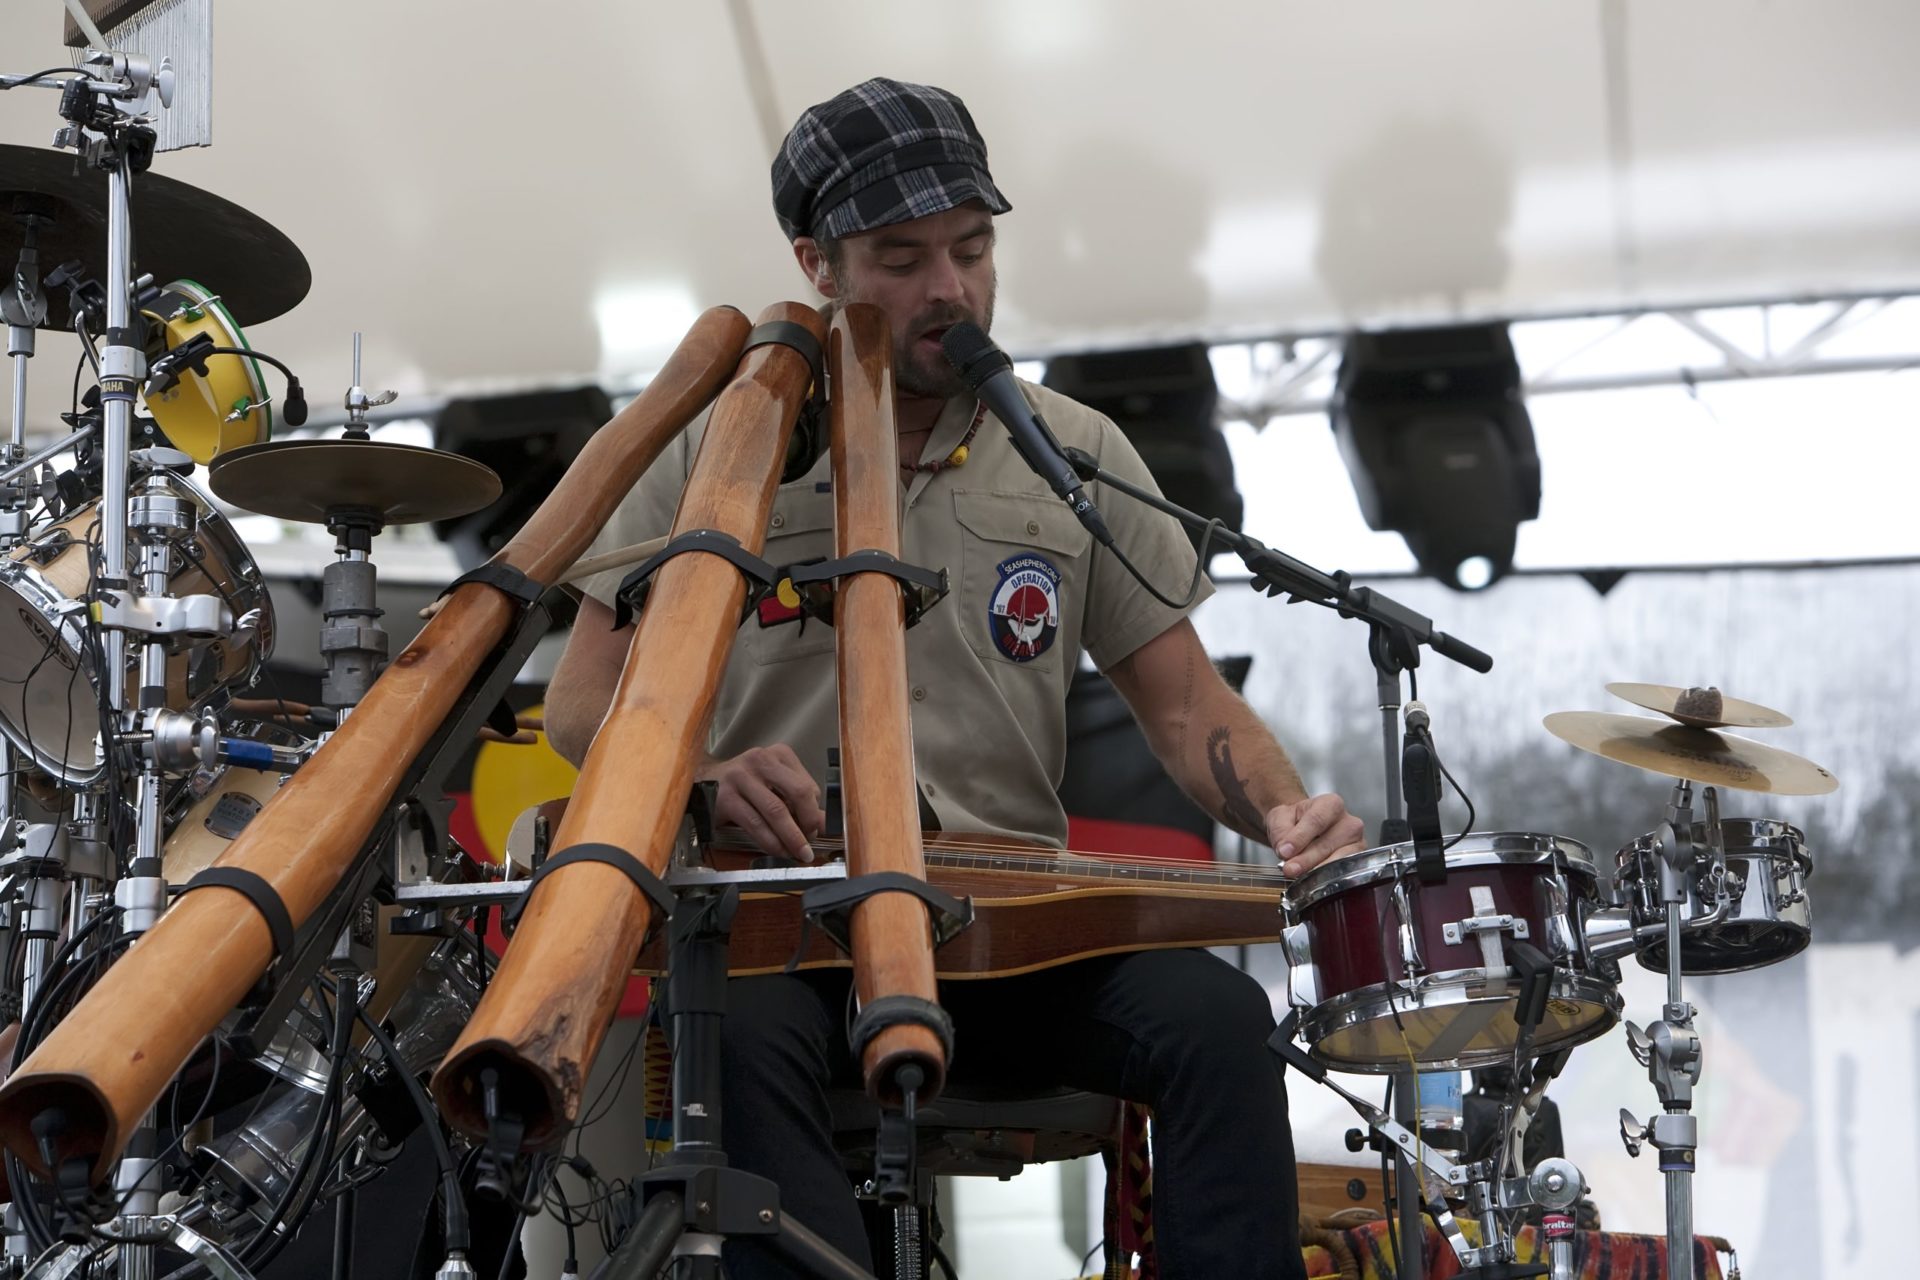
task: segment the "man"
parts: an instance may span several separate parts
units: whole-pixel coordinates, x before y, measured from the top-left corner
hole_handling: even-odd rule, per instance
[[[1216,675],[1186,615],[1191,610],[1166,607],[1141,588],[1018,458],[1000,425],[977,404],[944,361],[939,338],[955,322],[992,323],[996,218],[1011,207],[988,175],[985,146],[962,102],[940,89],[875,79],[802,113],[773,166],[775,211],[805,278],[833,306],[859,300],[881,306],[891,322],[902,484],[903,559],[949,569],[955,589],[907,635],[916,770],[924,798],[944,829],[1064,841],[1067,821],[1055,793],[1065,756],[1064,696],[1084,649],[1127,699],[1167,771],[1204,808],[1233,829],[1274,846],[1291,875],[1363,846],[1364,829],[1336,795],[1308,797],[1279,743]],[[1273,1025],[1265,992],[1250,978],[1203,951],[1156,951],[1103,957],[1001,981],[943,984],[940,998],[957,1025],[953,1080],[1085,1088],[1148,1103],[1155,1110],[1156,1237],[1165,1276],[1301,1276],[1291,1139],[1278,1065],[1263,1045]],[[830,1146],[825,1091],[858,1078],[843,1035],[848,978],[841,972],[733,980],[724,1043],[726,1142],[734,1163],[777,1180],[785,1208],[860,1262],[869,1258],[855,1204]],[[803,859],[822,822],[820,779],[837,734],[832,630],[770,602],[743,626],[726,672],[702,777],[719,783],[718,820],[741,827],[761,848]],[[547,726],[557,749],[579,761],[607,707],[632,637],[610,627],[617,572],[593,580],[547,700]],[[1166,595],[1185,590],[1195,554],[1174,521],[1097,487],[1094,494],[1126,555]],[[832,555],[833,494],[827,460],[778,492],[763,556],[776,565]],[[603,551],[666,533],[704,423],[656,462],[595,545]],[[1022,384],[1060,438],[1138,485],[1153,485],[1145,466],[1111,421],[1055,393]],[[769,1254],[730,1246],[731,1275],[789,1275]]]

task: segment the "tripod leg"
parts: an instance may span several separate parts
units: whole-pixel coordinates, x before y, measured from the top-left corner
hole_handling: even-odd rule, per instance
[[[824,1280],[876,1280],[873,1276],[862,1269],[821,1237],[792,1217],[781,1214],[778,1231],[768,1242],[789,1260]]]
[[[654,1280],[666,1262],[684,1232],[684,1201],[676,1192],[662,1192],[653,1196],[621,1245],[590,1275],[590,1280]]]

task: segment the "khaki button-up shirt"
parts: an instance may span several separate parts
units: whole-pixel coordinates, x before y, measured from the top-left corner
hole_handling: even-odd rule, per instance
[[[911,564],[948,570],[951,592],[906,634],[914,757],[921,791],[943,828],[1064,842],[1067,819],[1055,793],[1065,761],[1065,696],[1083,650],[1104,670],[1171,626],[1212,592],[1204,578],[1189,609],[1171,610],[1144,591],[1022,461],[992,414],[982,422],[963,465],[913,476],[902,497],[902,558]],[[839,744],[834,630],[816,619],[775,621],[750,613],[735,642],[716,708],[709,749],[722,759],[756,746],[787,742],[818,781],[824,782],[828,749]],[[1164,596],[1180,601],[1193,577],[1195,554],[1176,521],[1097,484],[1089,489],[1125,554]],[[706,422],[704,415],[656,461],[605,527],[589,554],[617,550],[667,533]],[[777,567],[833,556],[834,506],[829,458],[824,454],[808,475],[777,490],[763,557]],[[1022,389],[1062,443],[1091,453],[1105,469],[1139,486],[1156,488],[1143,461],[1111,420],[1055,392],[1023,381]],[[945,458],[962,442],[976,405],[967,395],[947,402],[922,457]],[[611,606],[625,569],[585,579],[585,593]]]

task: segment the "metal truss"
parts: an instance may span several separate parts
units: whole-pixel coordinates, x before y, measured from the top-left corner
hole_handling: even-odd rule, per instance
[[[1920,351],[1865,355],[1829,354],[1834,341],[1885,312],[1894,303],[1920,294],[1903,292],[1648,308],[1629,312],[1583,312],[1512,320],[1516,326],[1539,321],[1612,318],[1617,322],[1604,333],[1528,377],[1523,385],[1526,396],[1664,386],[1686,386],[1755,379],[1869,372],[1894,372],[1920,364]],[[1249,342],[1255,387],[1243,400],[1221,400],[1222,421],[1248,421],[1258,426],[1278,416],[1325,413],[1331,399],[1342,346],[1341,335],[1320,333]],[[1633,328],[1666,322],[1706,344],[1718,358],[1709,362],[1584,375],[1567,371],[1578,360]],[[1824,307],[1827,313],[1793,342],[1778,346],[1773,343],[1774,319],[1783,308]],[[1758,314],[1762,341],[1755,351],[1715,327],[1711,315],[1733,311]]]

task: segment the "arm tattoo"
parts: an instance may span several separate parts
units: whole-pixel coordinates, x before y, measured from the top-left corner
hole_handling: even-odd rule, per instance
[[[1187,758],[1188,729],[1192,715],[1195,671],[1193,655],[1190,649],[1185,657],[1185,686],[1174,759],[1181,762],[1183,766]]]
[[[1228,822],[1254,838],[1264,839],[1266,830],[1265,820],[1248,794],[1245,782],[1238,775],[1231,756],[1229,728],[1223,726],[1212,730],[1207,739],[1207,757],[1210,770],[1222,794],[1222,815]]]

